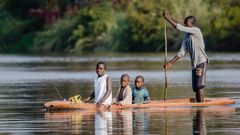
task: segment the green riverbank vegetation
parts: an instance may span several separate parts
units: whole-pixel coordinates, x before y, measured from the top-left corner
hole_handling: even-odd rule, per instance
[[[26,0],[0,0],[0,52],[17,53],[31,53],[60,52],[73,53],[106,51],[111,52],[154,52],[163,51],[164,47],[164,37],[163,33],[164,25],[164,20],[162,16],[162,10],[167,9],[174,18],[183,24],[184,18],[189,15],[197,16],[197,25],[202,30],[206,44],[207,51],[240,51],[240,1],[234,0],[143,0],[36,0],[32,1]],[[179,32],[168,25],[167,28],[169,48],[170,51],[177,50],[180,45],[183,33]]]

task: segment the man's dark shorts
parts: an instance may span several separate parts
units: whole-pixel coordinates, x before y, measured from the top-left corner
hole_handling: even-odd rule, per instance
[[[207,62],[203,62],[205,63],[202,63],[198,65],[197,66],[196,68],[192,70],[192,87],[194,92],[195,92],[200,89],[203,89],[205,86],[206,78],[206,74]]]

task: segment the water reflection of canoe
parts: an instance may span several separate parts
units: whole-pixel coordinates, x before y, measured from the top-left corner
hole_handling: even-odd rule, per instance
[[[189,98],[185,98],[187,99],[172,99],[164,101],[163,100],[155,101],[151,101],[150,103],[146,104],[136,104],[119,106],[117,105],[113,105],[112,104],[111,109],[116,109],[135,108],[141,108],[160,107],[177,107],[196,106],[220,106],[224,105],[235,104],[236,101],[234,99],[224,98],[207,98],[206,97],[205,102],[197,103],[196,104],[195,99]],[[76,104],[68,101],[52,101],[44,103],[44,107],[47,109],[88,109],[96,109],[96,105],[95,104],[87,103]]]

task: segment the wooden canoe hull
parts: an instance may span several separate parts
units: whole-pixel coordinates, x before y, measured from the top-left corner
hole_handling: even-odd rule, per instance
[[[183,99],[172,99],[164,101],[163,100],[155,101],[151,101],[150,103],[146,104],[135,104],[119,106],[120,105],[111,105],[111,110],[114,109],[118,109],[137,108],[142,108],[161,107],[186,107],[203,106],[201,107],[208,106],[220,106],[232,104],[234,104],[237,102],[233,99],[225,98],[205,98],[205,102],[197,103],[196,104],[195,99],[190,98],[187,98]],[[51,102],[46,102],[44,105],[45,108],[49,110],[62,110],[67,109],[65,110],[72,109],[84,109],[82,110],[88,109],[92,109],[90,110],[96,109],[96,105],[91,103],[84,103],[78,104],[67,101],[49,101]]]

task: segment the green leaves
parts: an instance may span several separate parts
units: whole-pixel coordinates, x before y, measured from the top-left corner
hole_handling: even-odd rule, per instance
[[[9,51],[9,50],[16,41],[19,41],[22,35],[24,28],[25,22],[21,20],[14,19],[8,12],[2,11],[0,13],[0,50],[2,50]]]
[[[48,28],[47,27],[45,31],[38,32],[35,39],[34,40],[34,45],[31,51],[38,52],[64,52],[70,50],[70,49],[72,45],[71,41],[71,37],[73,29],[75,29],[77,25],[77,17],[73,18],[69,18],[61,20],[60,20],[53,25],[52,27]]]
[[[19,0],[0,0],[0,51],[43,52],[69,52],[104,51],[133,52],[162,51],[164,47],[164,38],[163,34],[164,20],[162,16],[162,10],[167,9],[173,18],[182,24],[185,17],[189,15],[194,15],[197,19],[197,25],[202,31],[206,44],[207,50],[227,51],[240,51],[239,42],[240,36],[239,32],[240,24],[240,1],[230,0],[229,1],[223,0],[214,1],[210,0],[173,0],[169,1],[157,0],[136,0],[113,3],[107,0],[102,0],[99,4],[92,1],[86,1],[80,8],[72,9],[73,13],[70,15],[66,14],[69,3],[74,8],[74,0],[38,0],[29,2],[29,0],[22,0],[19,4]],[[51,26],[47,26],[37,18],[28,18],[27,13],[31,8],[35,9],[39,8],[60,9],[61,18]],[[181,43],[183,34],[173,28],[168,24],[167,32],[168,36],[169,50],[177,50]]]

